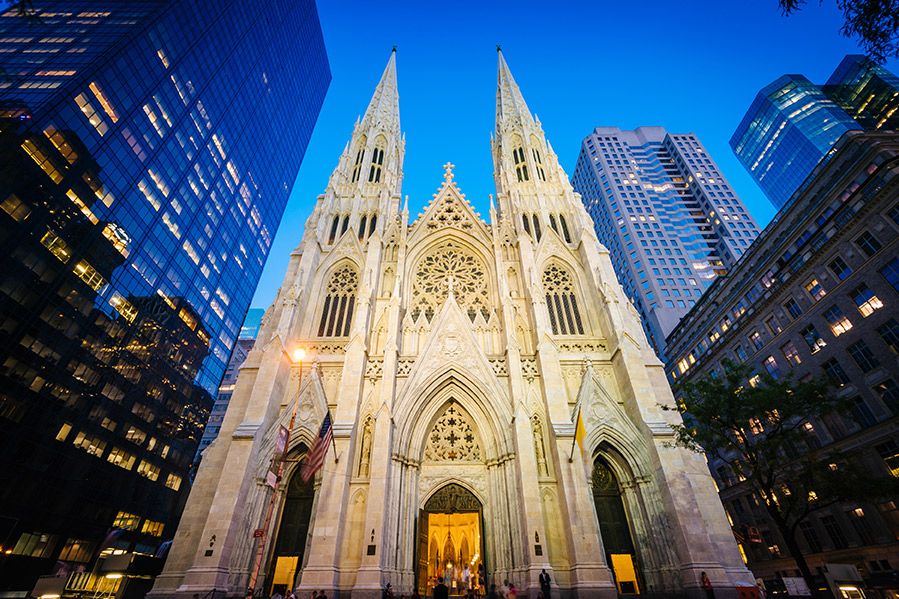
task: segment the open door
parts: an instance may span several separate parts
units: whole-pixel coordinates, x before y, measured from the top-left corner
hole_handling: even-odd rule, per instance
[[[416,558],[417,570],[417,584],[419,596],[426,597],[428,593],[428,558],[429,512],[423,509],[419,511],[417,523],[417,542],[416,546],[417,554]]]

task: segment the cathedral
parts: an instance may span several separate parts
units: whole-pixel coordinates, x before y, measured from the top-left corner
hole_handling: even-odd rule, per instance
[[[617,282],[607,250],[598,242],[593,225],[500,53],[492,150],[496,191],[486,222],[467,201],[449,163],[433,199],[413,221],[401,196],[405,142],[400,128],[395,51],[309,219],[274,302],[266,312],[256,345],[243,364],[219,436],[205,451],[163,572],[150,597],[244,596],[249,586],[264,594],[295,588],[300,598],[322,589],[329,598],[377,598],[388,582],[396,595],[429,595],[440,578],[453,596],[508,579],[531,598],[537,596],[541,571],[549,573],[552,598],[609,598],[624,594],[680,593],[704,598],[700,574],[706,572],[718,597],[736,597],[736,586],[755,584],[743,562],[703,456],[670,446],[677,413],[659,408],[674,403],[662,366],[645,338],[637,313]],[[321,468],[307,483],[300,474],[306,454],[314,447],[327,416],[333,437]],[[306,352],[303,361],[291,359],[298,347]]]

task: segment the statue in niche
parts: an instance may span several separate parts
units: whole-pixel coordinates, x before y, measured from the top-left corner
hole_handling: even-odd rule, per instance
[[[518,277],[516,272],[514,268],[509,268],[507,272],[507,276],[508,280],[510,295],[514,298],[520,296],[520,291]]]
[[[366,477],[369,475],[372,437],[372,422],[371,418],[367,418],[363,426],[359,466],[358,475],[362,477]]]
[[[383,276],[383,280],[381,288],[381,297],[390,297],[394,287],[395,279],[394,272],[392,268],[387,268],[384,272]]]
[[[549,475],[546,457],[542,425],[538,416],[535,414],[532,420],[533,424],[533,431],[538,472],[542,476],[547,476]]]

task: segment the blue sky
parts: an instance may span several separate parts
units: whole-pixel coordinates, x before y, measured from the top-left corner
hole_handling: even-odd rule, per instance
[[[282,282],[289,253],[300,240],[303,226],[351,133],[353,122],[365,109],[393,45],[397,45],[401,122],[407,138],[403,194],[408,195],[412,217],[425,206],[442,181],[442,164],[451,160],[456,166],[456,180],[469,199],[486,218],[489,193],[494,193],[489,137],[494,125],[496,45],[500,44],[532,112],[537,114],[568,175],[572,172],[582,139],[596,126],[634,127],[660,125],[674,132],[693,132],[700,138],[760,225],[765,225],[775,213],[772,206],[736,160],[727,142],[758,90],[784,73],[800,73],[823,84],[845,54],[859,52],[855,42],[839,35],[840,17],[833,0],[810,2],[802,12],[782,18],[775,0],[699,2],[695,1],[557,2],[426,2],[319,0],[318,7],[334,77],[252,304],[267,307]],[[896,72],[899,66],[894,60],[885,66]]]

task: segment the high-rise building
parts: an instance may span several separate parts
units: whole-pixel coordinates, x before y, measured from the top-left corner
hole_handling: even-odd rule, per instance
[[[149,597],[186,597],[215,587],[230,596],[297,588],[300,596],[321,588],[330,596],[377,599],[388,581],[399,594],[429,596],[439,575],[457,595],[463,592],[465,566],[475,587],[508,577],[528,595],[537,595],[540,570],[546,568],[562,597],[614,598],[647,590],[700,595],[700,573],[706,571],[723,596],[736,597],[736,583],[751,584],[701,455],[667,446],[677,414],[658,407],[673,400],[660,367],[596,237],[589,217],[500,54],[492,151],[497,195],[487,223],[462,194],[449,162],[436,195],[413,222],[401,199],[404,151],[394,53],[363,118],[357,123],[323,194],[319,196],[253,349],[241,369],[219,437],[207,448],[165,567]],[[302,465],[329,413],[334,444],[324,445],[323,470],[304,479]],[[268,476],[275,453],[286,456],[280,482]],[[286,350],[305,347],[307,365],[292,363]],[[290,428],[286,451],[275,448]],[[575,430],[584,431],[579,450]]]
[[[757,373],[767,373],[774,377],[827,378],[833,386],[832,392],[847,399],[851,413],[829,415],[803,423],[807,443],[784,452],[783,473],[791,472],[790,460],[809,458],[806,450],[819,459],[839,460],[833,467],[852,468],[857,476],[871,478],[899,477],[899,229],[899,133],[851,131],[838,141],[832,158],[818,165],[803,188],[763,231],[736,270],[715,283],[668,338],[670,358],[666,367],[672,381],[695,381],[722,375],[724,360],[748,365]],[[888,593],[899,589],[895,575],[899,557],[899,497],[882,497],[862,502],[824,502],[797,526],[796,540],[813,573],[819,573],[812,586],[823,586],[827,563],[855,564],[870,588],[882,588]],[[793,573],[797,566],[788,554],[788,545],[762,505],[758,495],[745,479],[739,479],[731,468],[733,454],[709,455],[709,465],[736,530],[743,532],[745,551],[754,574],[776,585],[784,572]],[[788,474],[777,483],[792,486]]]
[[[197,450],[197,456],[195,463],[199,462],[202,453],[218,435],[230,400],[233,393],[240,367],[246,359],[249,352],[253,347],[259,331],[264,310],[255,308],[249,310],[237,340],[234,345],[231,356],[218,389],[218,393],[213,404]]]
[[[178,0],[110,1],[38,1],[26,3],[35,17],[21,17],[15,7],[0,14],[0,153],[0,387],[0,546],[0,592],[29,591],[38,574],[81,570],[115,550],[148,555],[173,534],[187,491],[189,470],[208,413],[283,211],[331,76],[314,2],[277,0],[249,3],[221,0],[205,3]],[[93,584],[82,575],[76,584]]]
[[[572,182],[593,220],[599,241],[609,250],[615,271],[626,293],[640,313],[646,334],[658,355],[665,356],[665,337],[715,279],[732,268],[758,234],[758,226],[706,150],[694,134],[673,134],[660,127],[641,127],[629,132],[610,127],[599,127],[583,140]]]
[[[832,147],[843,134],[851,130],[896,129],[899,125],[899,78],[864,56],[851,55],[845,57],[825,85],[816,85],[802,75],[784,75],[762,89],[756,97],[729,142],[737,157],[776,207],[781,209],[806,180],[819,161],[829,154]]]

